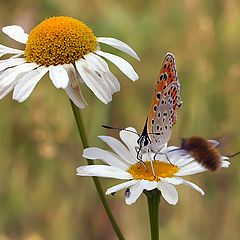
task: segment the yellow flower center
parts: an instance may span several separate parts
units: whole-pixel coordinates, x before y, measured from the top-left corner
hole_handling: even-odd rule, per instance
[[[177,173],[179,170],[180,169],[176,166],[165,162],[157,161],[152,161],[152,165],[150,161],[146,161],[145,164],[144,166],[144,164],[140,162],[133,165],[128,169],[128,172],[135,178],[133,179],[140,180],[159,181],[160,181],[160,178],[173,177],[175,173]],[[153,174],[152,167],[153,165],[154,172]]]
[[[96,38],[91,29],[86,25],[82,22],[76,19],[69,17],[63,17],[53,17],[45,20],[38,25],[30,32],[29,36],[24,53],[25,57],[28,62],[34,62],[40,65],[46,66],[64,64],[73,63],[77,60],[81,58],[86,54],[95,51],[97,48],[97,43]]]

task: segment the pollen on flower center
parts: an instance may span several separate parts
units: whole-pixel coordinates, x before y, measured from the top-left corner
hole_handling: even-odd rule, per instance
[[[86,54],[95,51],[97,48],[97,43],[96,38],[91,29],[82,22],[76,19],[69,17],[63,17],[53,17],[45,20],[38,25],[30,32],[24,53],[25,57],[28,62],[34,62],[40,65],[46,66],[64,64],[73,63],[77,60],[81,58]]]
[[[155,174],[153,173],[150,161],[146,161],[145,164],[144,166],[144,164],[140,162],[133,165],[128,169],[128,171],[134,178],[135,179],[139,180],[160,181],[160,177],[163,178],[169,177],[173,177],[175,173],[177,173],[179,170],[180,169],[176,166],[169,163],[158,161],[152,161],[153,167]]]

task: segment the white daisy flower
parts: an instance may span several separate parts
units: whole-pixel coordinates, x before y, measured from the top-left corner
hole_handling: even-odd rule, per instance
[[[25,49],[21,50],[8,47],[0,44],[0,57],[6,54],[12,54],[13,56],[5,60],[0,60],[0,99],[6,96],[9,92],[13,90],[13,99],[22,102],[27,99],[37,84],[47,72],[55,87],[64,89],[71,100],[80,108],[85,108],[87,104],[81,92],[80,83],[84,82],[102,102],[106,104],[110,102],[114,93],[120,90],[120,85],[118,80],[111,72],[104,58],[116,65],[127,77],[134,81],[138,80],[138,75],[127,61],[120,57],[107,52],[103,52],[100,48],[99,43],[107,44],[117,49],[122,51],[139,60],[137,55],[131,47],[119,40],[108,37],[96,37],[90,28],[80,21],[69,17],[62,16],[60,17],[53,17],[45,20],[38,25],[31,31],[29,35],[19,26],[14,25],[12,26],[3,27],[2,31],[10,37],[18,42],[25,44]]]
[[[186,151],[173,146],[167,147],[166,145],[155,158],[160,160],[153,160],[154,154],[151,153],[143,155],[144,164],[137,159],[136,147],[139,147],[137,143],[139,136],[131,132],[122,130],[120,133],[120,137],[123,143],[113,137],[107,136],[99,136],[114,152],[107,151],[96,147],[91,147],[84,150],[83,157],[94,160],[99,159],[109,165],[98,165],[82,166],[77,169],[77,175],[82,176],[95,176],[127,180],[127,181],[107,189],[106,194],[113,194],[122,189],[126,189],[125,199],[126,203],[130,205],[136,201],[144,190],[149,191],[157,188],[161,193],[164,199],[170,204],[176,205],[178,198],[178,193],[175,186],[182,184],[194,189],[204,195],[203,190],[195,184],[182,178],[184,176],[190,175],[206,171],[207,169],[194,160]],[[221,156],[221,167],[228,167],[230,163],[227,161],[228,157]],[[135,132],[137,131],[133,128],[128,128],[126,129]],[[180,150],[172,151],[176,149]]]

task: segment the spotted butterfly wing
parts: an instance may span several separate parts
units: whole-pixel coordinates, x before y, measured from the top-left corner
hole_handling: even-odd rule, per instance
[[[177,115],[177,109],[181,106],[180,93],[180,84],[177,76],[175,59],[173,54],[168,53],[165,58],[161,69],[155,89],[149,113],[148,114],[144,129],[138,141],[140,146],[139,155],[143,153],[148,151],[157,152],[167,143],[170,138],[172,130],[172,126],[176,123]]]

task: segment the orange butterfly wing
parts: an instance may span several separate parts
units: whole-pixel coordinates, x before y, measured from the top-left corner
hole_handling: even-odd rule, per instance
[[[175,59],[173,54],[168,53],[165,58],[161,69],[155,89],[149,113],[147,119],[147,132],[151,143],[158,143],[159,145],[163,145],[168,142],[171,135],[172,130],[172,126],[176,123],[177,115],[177,109],[181,106],[180,93],[180,84],[177,76]]]

